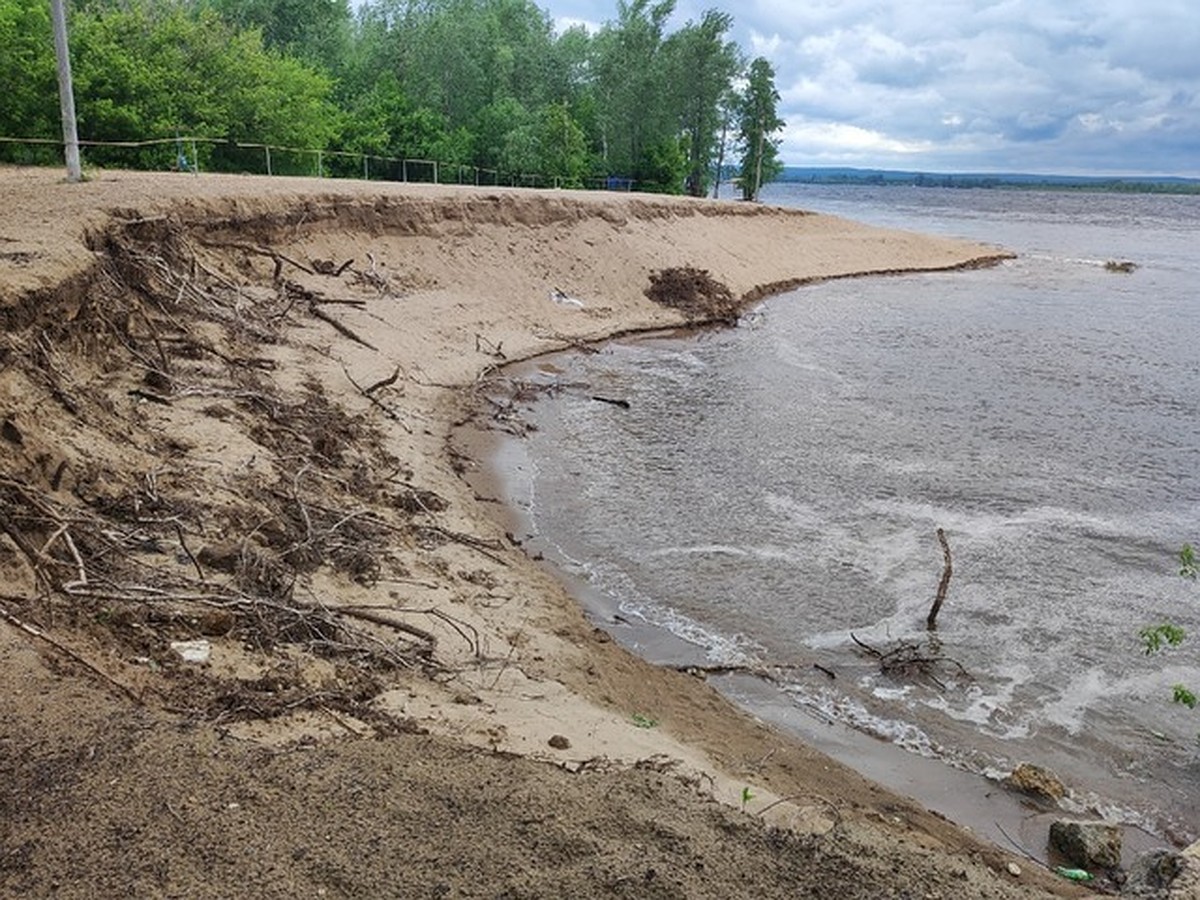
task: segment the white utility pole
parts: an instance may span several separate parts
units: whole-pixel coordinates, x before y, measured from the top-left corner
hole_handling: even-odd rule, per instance
[[[82,180],[82,176],[77,129],[66,22],[65,0],[50,0],[53,23],[62,124],[67,170],[67,181],[78,182]]]

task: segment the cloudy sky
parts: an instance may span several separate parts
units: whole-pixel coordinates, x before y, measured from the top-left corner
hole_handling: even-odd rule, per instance
[[[775,66],[785,128],[781,153],[787,164],[978,172],[1013,171],[1070,174],[1166,174],[1200,176],[1200,5],[1194,0],[760,0],[695,2],[679,0],[673,26],[698,17],[705,8],[725,9],[735,17],[733,37],[749,55],[764,55]],[[595,25],[616,17],[616,0],[539,0],[560,24],[577,20]]]

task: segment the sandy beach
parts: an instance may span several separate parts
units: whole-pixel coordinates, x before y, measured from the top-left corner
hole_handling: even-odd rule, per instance
[[[0,893],[25,896],[778,897],[1015,898],[1087,894],[1028,860],[987,843],[735,708],[699,678],[650,666],[614,644],[549,573],[523,551],[481,478],[480,431],[503,426],[505,410],[484,397],[496,385],[519,397],[505,365],[619,335],[693,325],[793,287],[828,278],[979,266],[1004,255],[993,247],[868,227],[832,217],[751,205],[665,197],[185,174],[98,173],[85,185],[60,184],[58,171],[0,168],[0,420],[0,674]]]

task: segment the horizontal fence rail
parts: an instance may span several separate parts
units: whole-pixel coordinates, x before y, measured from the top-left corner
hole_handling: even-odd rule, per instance
[[[434,160],[384,156],[358,151],[318,149],[194,136],[127,141],[79,139],[78,146],[102,151],[103,165],[140,170],[209,171],[275,175],[294,175],[402,182],[538,188],[574,188],[617,191],[661,191],[664,185],[615,176],[575,179],[539,174],[519,173]],[[45,138],[0,136],[0,162],[50,165],[61,161],[64,144],[61,138]],[[113,162],[122,150],[151,152],[133,157],[134,165]],[[4,153],[3,147],[28,147],[28,154]],[[54,147],[55,160],[47,151]]]

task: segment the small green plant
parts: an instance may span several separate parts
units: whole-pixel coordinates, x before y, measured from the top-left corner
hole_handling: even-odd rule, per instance
[[[1149,656],[1157,653],[1167,647],[1174,648],[1182,644],[1187,636],[1183,628],[1170,622],[1143,627],[1138,633],[1143,642],[1144,653]],[[1195,550],[1191,544],[1185,543],[1181,548],[1178,555],[1180,577],[1196,580],[1198,572],[1198,567]],[[1174,684],[1172,688],[1174,703],[1180,704],[1194,710],[1200,702],[1196,693],[1183,684]]]
[[[1171,623],[1164,623],[1154,626],[1146,626],[1138,632],[1143,641],[1145,655],[1152,655],[1162,649],[1164,644],[1174,647],[1182,643],[1186,636],[1184,630],[1178,626]]]
[[[1195,709],[1197,705],[1198,701],[1197,695],[1182,684],[1177,684],[1173,686],[1173,701],[1186,706],[1190,709]]]
[[[748,804],[755,796],[752,792],[749,786],[744,786],[741,792],[741,803],[744,812]]]
[[[634,713],[631,718],[633,723],[636,727],[648,729],[658,726],[658,721],[651,717],[638,713]]]
[[[1180,572],[1181,576],[1189,579],[1196,580],[1197,576],[1197,563],[1193,546],[1190,544],[1184,544],[1179,552]]]

